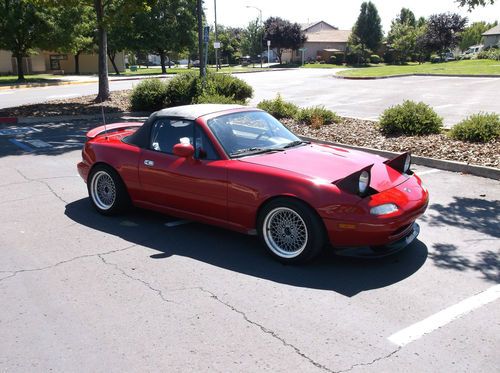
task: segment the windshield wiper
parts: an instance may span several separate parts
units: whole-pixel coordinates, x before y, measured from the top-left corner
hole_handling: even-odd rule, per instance
[[[252,154],[264,153],[269,152],[278,151],[282,151],[285,149],[279,148],[270,148],[250,147],[252,148],[248,148],[240,149],[230,153],[230,156],[236,156]]]
[[[293,141],[282,147],[284,148],[282,149],[289,148],[304,144],[309,144],[311,143],[307,141],[297,140],[295,141]]]

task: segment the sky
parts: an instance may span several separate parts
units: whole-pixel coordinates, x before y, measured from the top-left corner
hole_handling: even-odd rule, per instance
[[[216,0],[217,14],[217,23],[222,25],[244,27],[251,21],[259,16],[259,11],[254,8],[246,8],[250,6],[261,9],[263,20],[271,16],[278,16],[293,22],[304,23],[314,22],[322,20],[341,29],[351,29],[357,18],[363,0],[304,0],[300,1],[294,0]],[[371,0],[376,6],[382,21],[382,25],[385,33],[389,30],[392,19],[396,17],[402,7],[406,7],[412,10],[417,18],[421,16],[427,17],[432,14],[447,12],[454,12],[467,17],[470,23],[476,21],[483,21],[492,22],[500,19],[500,0],[496,0],[495,4],[477,8],[469,13],[466,8],[460,8],[454,0]],[[214,22],[214,0],[204,0],[204,6],[206,10],[207,20],[212,26]]]

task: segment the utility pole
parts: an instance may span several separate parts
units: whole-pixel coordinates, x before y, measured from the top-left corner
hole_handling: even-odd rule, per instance
[[[197,12],[198,34],[198,47],[200,66],[200,75],[203,79],[205,77],[206,73],[204,60],[203,47],[204,40],[203,35],[203,20],[202,16],[203,12],[202,5],[202,0],[197,0]]]
[[[217,23],[217,13],[216,0],[214,0],[214,11],[215,25],[214,29],[215,33],[215,41],[214,46],[215,54],[215,58],[216,70],[217,72],[219,68],[218,57],[218,49],[215,44],[216,43],[218,42]]]

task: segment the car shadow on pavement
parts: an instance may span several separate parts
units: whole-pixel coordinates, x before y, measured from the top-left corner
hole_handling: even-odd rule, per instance
[[[346,296],[351,297],[363,291],[389,286],[410,277],[425,263],[428,253],[426,245],[417,240],[400,253],[381,259],[364,259],[342,258],[335,255],[328,249],[316,260],[306,265],[297,266],[284,265],[272,259],[261,245],[257,237],[244,235],[207,225],[196,223],[167,227],[165,223],[174,219],[167,216],[136,209],[122,216],[106,217],[99,214],[91,206],[89,201],[86,197],[66,205],[65,214],[76,223],[123,239],[129,242],[158,251],[158,254],[148,255],[144,260],[167,260],[172,256],[183,256],[225,269],[292,286],[335,291]]]

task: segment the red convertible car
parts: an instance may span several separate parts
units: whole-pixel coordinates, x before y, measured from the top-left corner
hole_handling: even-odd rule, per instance
[[[282,262],[301,262],[314,258],[328,243],[340,253],[380,256],[394,252],[408,245],[420,232],[415,220],[425,211],[428,204],[428,193],[417,176],[410,170],[410,155],[405,153],[390,160],[370,154],[334,146],[303,141],[292,133],[276,119],[262,110],[235,105],[214,105],[204,104],[169,108],[153,113],[145,123],[119,123],[96,128],[88,132],[78,172],[87,184],[91,202],[99,212],[106,215],[117,213],[132,205],[253,235],[258,234],[270,253]]]

